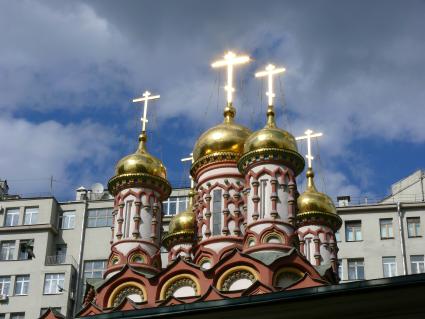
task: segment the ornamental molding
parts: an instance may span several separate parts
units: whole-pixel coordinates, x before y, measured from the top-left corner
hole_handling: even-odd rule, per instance
[[[336,231],[341,227],[342,223],[342,219],[338,215],[331,213],[316,211],[309,211],[311,212],[306,212],[299,214],[297,214],[296,218],[296,222],[299,227],[316,224],[329,226],[331,228]]]
[[[171,186],[169,182],[165,179],[161,177],[148,174],[144,173],[129,173],[115,176],[110,179],[108,183],[108,188],[109,192],[115,196],[121,191],[125,189],[132,188],[145,188],[143,187],[151,188],[159,192],[161,196],[161,201],[165,200],[171,193]]]
[[[192,176],[196,176],[199,170],[203,167],[208,164],[219,162],[230,161],[236,162],[240,158],[240,154],[235,153],[231,152],[217,152],[212,154],[206,155],[200,158],[193,163],[190,172]]]
[[[262,163],[277,162],[282,163],[286,166],[293,169],[296,176],[300,174],[304,169],[305,165],[305,160],[298,152],[276,148],[264,148],[252,151],[245,154],[239,159],[238,164],[238,168],[242,173],[246,172],[254,165],[258,163]]]
[[[238,270],[240,271],[235,271],[232,273],[225,279],[224,280],[220,289],[222,291],[230,291],[230,288],[233,283],[241,279],[246,279],[250,281],[253,283],[255,282],[256,278],[252,273],[246,270]]]

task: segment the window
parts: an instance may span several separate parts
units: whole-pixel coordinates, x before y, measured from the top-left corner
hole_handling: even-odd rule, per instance
[[[64,283],[64,276],[66,276],[62,273],[55,273],[51,274],[45,274],[44,288],[43,293],[46,294],[58,294],[62,292],[63,291]]]
[[[75,211],[67,211],[62,213],[59,220],[60,228],[63,229],[73,229],[75,226]]]
[[[357,259],[348,259],[348,279],[351,280],[362,280],[365,278],[364,273],[364,260],[363,258],[359,258]]]
[[[362,240],[361,225],[361,221],[348,221],[347,220],[345,228],[346,227],[345,231],[346,233],[346,241],[360,241]]]
[[[6,318],[4,313],[0,313],[0,319],[5,319]]]
[[[186,196],[182,196],[178,197],[170,197],[167,201],[163,202],[163,209],[164,215],[174,215],[185,210],[186,210],[188,203],[188,197]]]
[[[15,246],[15,241],[2,241],[0,245],[0,260],[13,260],[14,256]]]
[[[411,270],[412,274],[416,274],[423,273],[425,272],[425,268],[424,255],[412,255],[411,257],[410,255],[411,265]]]
[[[18,225],[20,210],[19,212],[19,208],[14,208],[12,209],[7,209],[5,219],[4,226],[16,226]]]
[[[38,218],[38,214],[39,210],[38,207],[30,207],[32,208],[27,208],[26,207],[24,216],[25,216],[24,220],[24,224],[26,225],[37,224]]]
[[[380,233],[381,239],[389,239],[394,238],[393,229],[393,225],[392,218],[387,218],[389,219],[380,219]]]
[[[86,261],[84,264],[84,278],[102,278],[103,276],[104,271],[106,267],[107,261],[105,260],[96,260],[92,261]]]
[[[25,319],[25,314],[24,312],[20,312],[18,313],[11,313],[10,315],[10,319]]]
[[[56,247],[56,263],[59,264],[63,264],[66,262],[67,248],[67,244],[57,244]]]
[[[310,261],[311,263],[311,258],[312,242],[312,238],[305,238],[305,242],[304,246],[305,254],[306,259]]]
[[[420,218],[418,217],[411,217],[407,219],[408,237],[420,237]]]
[[[341,239],[340,230],[337,230],[335,233],[335,239],[337,242],[341,242]]]
[[[396,258],[394,257],[382,257],[383,272],[383,276],[386,277],[390,277],[397,276]]]
[[[213,209],[212,213],[213,217],[213,235],[220,235],[221,233],[221,213],[222,215],[221,209],[222,195],[222,191],[221,189],[217,189],[213,191]]]
[[[108,208],[101,208],[97,209],[89,209],[88,212],[88,222],[87,227],[101,227],[112,226],[113,224],[112,209]]]
[[[343,278],[343,266],[342,262],[343,263],[342,259],[338,259],[338,275],[341,281]]]
[[[30,276],[28,275],[18,275],[20,276],[16,276],[15,283],[14,295],[28,295],[29,284]]]
[[[267,180],[263,179],[264,180],[260,180],[260,216],[258,217],[263,218],[264,218],[266,209],[266,192]]]
[[[20,240],[19,247],[18,260],[26,260],[31,259],[35,257],[33,250],[34,242],[33,240]]]
[[[10,281],[10,276],[0,276],[0,295],[9,295]]]

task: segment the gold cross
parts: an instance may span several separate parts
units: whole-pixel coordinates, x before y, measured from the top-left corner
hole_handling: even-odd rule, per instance
[[[230,51],[228,53],[224,55],[224,60],[220,60],[215,62],[210,65],[214,68],[216,68],[226,66],[227,68],[227,86],[226,84],[225,89],[227,92],[227,103],[230,104],[232,103],[232,95],[235,90],[233,87],[233,69],[235,65],[242,64],[247,62],[251,59],[247,56],[238,56],[234,53]]]
[[[141,117],[142,127],[142,132],[145,132],[146,130],[146,123],[148,122],[147,115],[148,100],[160,99],[160,95],[152,96],[151,97],[151,93],[149,91],[145,91],[142,96],[144,97],[142,97],[131,100],[135,103],[140,102],[144,102],[143,115],[142,119]]]
[[[319,137],[323,135],[322,133],[315,133],[311,130],[309,129],[303,133],[305,134],[304,136],[296,137],[296,140],[302,140],[306,139],[307,141],[307,153],[306,157],[308,160],[308,168],[312,168],[312,161],[314,158],[311,153],[311,139],[317,137]]]
[[[268,92],[265,93],[268,97],[268,105],[271,106],[273,105],[273,99],[275,95],[273,91],[273,75],[275,75],[279,73],[283,73],[285,70],[285,68],[277,68],[272,64],[268,64],[265,69],[264,71],[257,72],[254,77],[262,77],[267,76],[268,78]]]

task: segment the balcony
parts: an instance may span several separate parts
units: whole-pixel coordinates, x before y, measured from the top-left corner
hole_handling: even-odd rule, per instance
[[[75,268],[77,268],[77,263],[75,259],[72,255],[63,255],[59,254],[59,255],[46,256],[46,263],[45,261],[46,266],[66,265],[71,265]]]

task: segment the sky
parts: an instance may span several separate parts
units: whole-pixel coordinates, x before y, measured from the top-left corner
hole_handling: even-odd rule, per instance
[[[238,122],[255,130],[264,126],[266,108],[265,81],[254,78],[254,73],[270,62],[287,70],[276,82],[276,109],[279,126],[299,137],[308,127],[325,135],[313,143],[314,166],[318,188],[332,196],[351,195],[353,200],[378,199],[388,194],[391,184],[425,166],[425,1],[360,0],[356,1],[218,1],[110,1],[106,0],[74,1],[0,1],[0,179],[7,179],[12,195],[37,196],[52,193],[61,200],[73,199],[76,188],[82,185],[88,188],[96,181],[106,185],[118,160],[136,149],[142,108],[130,101],[147,90],[161,95],[161,99],[149,105],[148,150],[163,161],[173,186],[188,185],[189,164],[180,163],[180,159],[188,156],[201,132],[222,121],[222,111],[225,104],[225,71],[210,68],[211,62],[221,58],[227,50],[251,56],[252,62],[236,69],[235,102]],[[298,148],[304,156],[307,148],[302,142]],[[299,189],[303,189],[303,176],[299,176]]]

